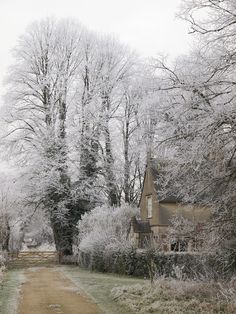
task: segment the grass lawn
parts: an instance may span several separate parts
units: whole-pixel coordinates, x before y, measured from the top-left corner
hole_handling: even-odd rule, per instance
[[[17,305],[21,283],[24,281],[23,270],[10,270],[5,273],[3,280],[0,284],[0,314],[16,314],[17,312]]]
[[[114,274],[100,273],[87,271],[82,269],[78,267],[65,266],[65,267],[60,268],[76,285],[82,287],[85,293],[86,293],[97,303],[104,313],[111,314],[128,314],[135,313],[125,305],[116,302],[111,295],[111,291],[114,287],[127,286],[139,284],[145,284],[146,280],[126,276],[121,276]]]
[[[120,276],[113,274],[107,274],[91,272],[75,267],[70,266],[61,268],[65,274],[86,292],[100,307],[104,313],[113,314],[124,314],[135,313],[146,314],[150,313],[163,314],[196,314],[194,313],[209,314],[217,313],[220,314],[232,314],[236,313],[236,289],[233,289],[230,283],[183,281],[178,280],[161,278],[156,280],[155,284],[151,286],[148,280]]]

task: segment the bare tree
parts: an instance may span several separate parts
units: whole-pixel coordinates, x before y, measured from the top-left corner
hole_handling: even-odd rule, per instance
[[[174,153],[170,156],[171,176],[176,176],[175,185],[177,190],[184,196],[186,201],[192,201],[213,206],[215,210],[211,233],[215,233],[215,248],[225,249],[224,243],[235,238],[235,157],[235,99],[235,47],[234,43],[235,31],[235,5],[233,1],[185,1],[182,17],[190,22],[191,28],[196,37],[197,44],[195,49],[188,56],[177,58],[175,65],[169,66],[164,60],[157,60],[156,69],[159,76],[157,80],[158,92],[164,100],[158,110],[159,118],[164,121],[165,135],[157,144],[167,145],[172,148]],[[198,13],[203,11],[204,15]]]
[[[144,92],[139,90],[140,82],[136,79],[139,75],[137,70],[139,62],[136,55],[116,39],[109,37],[101,37],[88,31],[72,21],[66,20],[59,21],[48,19],[32,24],[20,39],[15,51],[16,63],[12,66],[8,80],[9,92],[6,98],[6,109],[5,119],[8,130],[6,137],[6,146],[15,160],[24,170],[24,189],[27,193],[26,204],[31,208],[40,208],[48,213],[53,231],[57,250],[63,254],[72,254],[72,242],[78,221],[84,213],[99,204],[107,202],[111,205],[119,205],[123,196],[126,202],[136,202],[140,189],[143,160],[135,150],[139,146],[142,136],[139,131],[139,109]]]
[[[55,240],[58,250],[64,253],[71,253],[72,229],[71,221],[73,214],[70,207],[70,180],[67,173],[66,120],[66,115],[73,91],[73,81],[77,74],[77,70],[81,60],[79,45],[81,38],[81,29],[73,23],[68,21],[57,22],[53,20],[46,20],[32,25],[20,40],[15,52],[17,63],[12,69],[9,79],[10,89],[8,99],[10,105],[9,130],[8,137],[15,149],[15,152],[20,153],[21,161],[29,166],[28,171],[33,171],[29,176],[29,185],[31,185],[31,203],[40,203],[50,211]]]

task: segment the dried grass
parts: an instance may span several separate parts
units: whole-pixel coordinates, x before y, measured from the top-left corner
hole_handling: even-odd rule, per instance
[[[186,281],[160,278],[152,285],[148,284],[113,288],[111,293],[113,298],[120,303],[126,305],[135,313],[161,313],[165,314],[174,313],[178,314],[186,313],[191,314],[200,313],[204,314],[215,313],[236,313],[236,290],[231,282],[229,283],[204,282]]]

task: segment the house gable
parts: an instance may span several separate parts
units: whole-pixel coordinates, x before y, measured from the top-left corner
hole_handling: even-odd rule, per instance
[[[158,201],[154,183],[154,180],[151,168],[147,166],[145,173],[142,192],[140,201],[139,205],[140,209],[141,219],[144,221],[149,221],[150,225],[154,225],[158,224],[159,208],[159,203]],[[148,209],[150,202],[150,198],[151,199],[152,211],[151,217],[149,214]]]
[[[173,192],[169,192],[164,196],[160,194],[161,187],[159,181],[160,178],[158,172],[157,168],[153,167],[151,163],[149,162],[146,168],[143,185],[141,197],[139,205],[140,208],[141,220],[148,221],[151,227],[167,227],[171,224],[171,220],[174,216],[179,215],[195,223],[203,223],[209,220],[211,215],[211,209],[197,204],[193,205],[188,204],[184,204],[178,196],[176,196]],[[151,202],[152,208],[150,209],[150,204]],[[153,213],[150,216],[150,211]],[[154,229],[158,230],[157,228]]]

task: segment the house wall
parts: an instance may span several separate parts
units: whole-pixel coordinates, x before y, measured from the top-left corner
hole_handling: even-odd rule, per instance
[[[177,214],[181,215],[185,218],[195,223],[203,223],[209,220],[211,215],[212,210],[210,207],[204,206],[186,204],[172,203],[161,203],[162,208],[168,208],[173,214],[173,216]]]
[[[187,205],[176,203],[159,202],[157,198],[157,194],[155,190],[154,181],[151,168],[147,167],[144,180],[142,193],[139,208],[140,206],[141,221],[149,221],[151,228],[153,239],[159,246],[162,250],[166,251],[170,251],[171,245],[167,240],[167,232],[170,222],[168,217],[172,217],[177,214],[179,214],[188,219],[196,224],[199,223],[204,223],[210,219],[211,213],[212,211],[210,207],[204,207],[196,205]],[[148,219],[147,196],[152,196],[152,217]],[[192,252],[192,243],[191,240],[188,244],[188,250]],[[165,220],[163,220],[163,211],[166,207],[167,215],[165,215]],[[138,238],[135,238],[135,242],[138,243]]]
[[[151,170],[147,168],[144,181],[143,189],[140,202],[140,207],[141,219],[144,221],[149,221],[150,226],[160,225],[160,221],[159,217],[160,213],[159,206],[160,206],[158,201],[157,196],[154,185],[153,178]],[[173,216],[179,214],[193,222],[203,223],[209,220],[211,215],[212,211],[210,207],[197,206],[191,205],[187,205],[176,203],[168,203],[160,203],[162,207],[167,209],[173,213]],[[152,217],[148,219],[147,204],[147,196],[152,195],[152,206],[153,208],[152,213]],[[152,228],[153,231],[159,233],[159,228]]]
[[[139,234],[134,232],[133,226],[131,223],[131,227],[129,233],[129,237],[128,235],[129,240],[134,246],[138,247],[139,245]]]
[[[141,219],[144,221],[149,221],[150,225],[157,225],[158,223],[159,206],[159,202],[158,202],[154,186],[153,177],[150,169],[147,167],[144,180],[143,189],[140,202],[140,209]],[[148,218],[147,207],[147,196],[149,196],[152,195],[152,218]]]
[[[161,235],[165,235],[167,231],[168,226],[166,225],[167,226],[162,225],[164,226],[152,226],[151,229],[153,232],[153,233]]]

